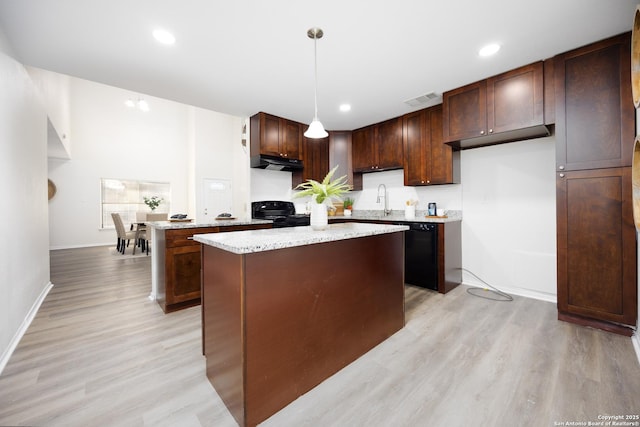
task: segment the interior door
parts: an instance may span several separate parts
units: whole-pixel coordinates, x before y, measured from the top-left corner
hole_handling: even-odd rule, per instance
[[[203,181],[203,209],[201,213],[204,221],[213,220],[221,213],[230,213],[234,216],[236,216],[234,212],[232,212],[233,201],[232,192],[232,181],[229,179],[217,179],[205,178]]]

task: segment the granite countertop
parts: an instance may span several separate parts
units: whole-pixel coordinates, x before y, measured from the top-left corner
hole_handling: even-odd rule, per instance
[[[194,240],[221,249],[238,254],[246,254],[321,243],[382,234],[406,231],[408,227],[403,225],[351,223],[330,224],[326,230],[318,231],[314,230],[309,226],[269,229],[241,231],[230,233],[221,233],[199,234],[194,235]]]
[[[166,230],[167,229],[186,229],[193,228],[216,227],[220,227],[244,225],[250,225],[271,224],[272,220],[264,220],[250,219],[246,220],[240,219],[234,219],[232,220],[213,220],[205,223],[185,222],[160,221],[150,222],[146,222],[145,224],[154,228]]]
[[[415,218],[410,220],[406,218],[403,210],[393,210],[390,214],[385,216],[380,210],[354,210],[351,216],[346,216],[342,215],[336,216],[329,216],[329,223],[333,219],[369,220],[396,222],[413,222],[436,223],[441,223],[462,221],[462,211],[453,210],[445,211],[447,218],[439,217],[426,217],[427,211],[416,211]]]

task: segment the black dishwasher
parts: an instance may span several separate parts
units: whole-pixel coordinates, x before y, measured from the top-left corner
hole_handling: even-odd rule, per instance
[[[437,224],[429,223],[404,223],[411,228],[405,232],[405,283],[407,284],[434,290],[438,290],[438,262],[437,251],[438,235]]]

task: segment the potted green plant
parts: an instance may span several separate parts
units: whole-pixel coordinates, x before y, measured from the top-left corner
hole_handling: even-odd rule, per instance
[[[298,185],[294,190],[301,190],[292,197],[300,197],[311,196],[311,212],[310,225],[315,230],[323,230],[328,226],[327,207],[334,200],[341,200],[341,196],[345,193],[351,190],[351,186],[347,183],[347,177],[345,175],[332,181],[331,180],[339,165],[330,170],[321,182],[310,179]]]
[[[344,215],[346,216],[350,216],[352,212],[354,200],[353,198],[348,197],[344,199],[343,203],[344,211]]]
[[[152,196],[151,198],[145,197],[143,197],[144,203],[150,208],[153,213],[157,207],[162,203],[163,199],[156,196]]]

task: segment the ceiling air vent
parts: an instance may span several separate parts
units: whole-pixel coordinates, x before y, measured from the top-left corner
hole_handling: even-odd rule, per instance
[[[405,101],[406,104],[412,107],[416,107],[432,105],[436,104],[441,100],[441,96],[432,91],[428,93]]]

